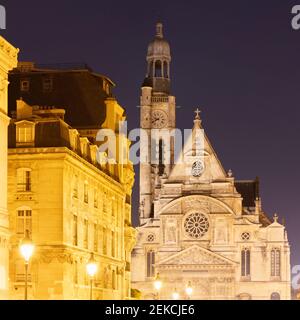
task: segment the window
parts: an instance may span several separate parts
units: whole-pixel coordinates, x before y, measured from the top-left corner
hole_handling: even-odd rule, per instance
[[[30,144],[34,142],[34,123],[32,123],[25,121],[27,122],[17,123],[16,126],[16,140],[17,144]]]
[[[51,78],[44,78],[43,81],[43,92],[47,93],[48,92],[52,92],[53,88],[53,79]]]
[[[74,246],[78,246],[78,219],[76,215],[73,215],[73,221],[72,232],[73,244]]]
[[[158,61],[155,62],[155,77],[161,77],[163,76],[162,71],[162,62],[158,60]]]
[[[242,277],[249,277],[250,275],[250,249],[246,248],[242,250],[241,255],[241,273]]]
[[[242,241],[246,241],[250,240],[250,233],[248,232],[243,232],[241,235],[241,239]]]
[[[97,208],[98,208],[98,193],[96,189],[94,191],[94,207]]]
[[[164,76],[165,78],[169,78],[169,66],[167,62],[165,60],[164,65]]]
[[[21,168],[17,170],[17,192],[30,192],[31,190],[31,169],[27,169]]]
[[[32,211],[30,210],[18,210],[17,213],[17,219],[16,230],[17,236],[19,236],[21,238],[25,237],[26,231],[27,229],[31,235],[32,231]]]
[[[103,255],[107,255],[107,240],[108,242],[107,236],[107,232],[105,228],[103,228],[103,241],[102,239],[103,247]]]
[[[84,248],[88,249],[88,221],[86,218],[84,221],[83,235],[84,233]]]
[[[155,269],[154,265],[155,263],[155,252],[153,251],[148,251],[147,254],[147,277],[154,277],[155,275]]]
[[[149,234],[147,237],[147,242],[154,242],[155,241],[155,237],[154,234]]]
[[[274,277],[280,277],[281,269],[281,253],[279,248],[273,248],[271,251],[271,276]]]
[[[208,219],[204,214],[200,213],[192,213],[185,219],[184,226],[186,234],[190,237],[197,240],[201,238],[208,232],[209,228],[209,223]]]
[[[159,175],[163,175],[164,173],[165,166],[164,165],[164,144],[162,139],[160,139],[159,142]]]
[[[117,277],[116,272],[114,269],[112,272],[112,288],[113,290],[117,290]]]
[[[75,284],[77,285],[79,281],[78,280],[78,263],[76,260],[74,263],[74,276],[73,280],[74,284]]]
[[[94,251],[97,252],[98,252],[98,225],[96,224],[94,224]]]
[[[88,186],[88,185],[87,181],[86,183],[85,181],[84,188],[84,202],[87,203],[89,202]]]
[[[112,237],[111,244],[111,256],[114,257],[115,257],[115,232],[112,231],[111,236]]]
[[[30,88],[30,81],[28,79],[24,79],[22,80],[21,80],[20,84],[20,88],[21,92],[29,92]]]
[[[73,192],[73,197],[77,199],[78,199],[78,178],[76,175],[74,179]]]

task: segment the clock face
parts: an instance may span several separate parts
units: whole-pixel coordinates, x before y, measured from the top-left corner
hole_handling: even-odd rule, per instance
[[[168,119],[167,115],[164,111],[158,110],[156,110],[152,112],[151,123],[153,128],[158,128],[158,129],[166,127],[168,123]]]
[[[204,163],[203,165],[202,161],[197,161],[193,164],[192,169],[192,175],[195,177],[200,177],[204,171]]]

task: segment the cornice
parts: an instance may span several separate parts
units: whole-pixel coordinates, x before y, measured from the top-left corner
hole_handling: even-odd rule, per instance
[[[19,50],[12,45],[6,40],[1,36],[0,37],[0,54],[1,68],[6,72],[7,72],[17,66],[17,62]]]

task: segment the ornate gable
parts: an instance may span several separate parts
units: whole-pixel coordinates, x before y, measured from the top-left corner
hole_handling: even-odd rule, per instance
[[[203,265],[207,266],[211,265],[220,266],[235,266],[236,262],[233,261],[220,255],[208,250],[196,245],[195,245],[158,262],[157,266],[161,267],[165,265],[196,265],[203,266]]]

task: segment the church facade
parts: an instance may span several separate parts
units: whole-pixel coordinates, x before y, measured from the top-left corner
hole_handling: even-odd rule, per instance
[[[162,24],[158,23],[155,38],[149,45],[147,56],[148,67],[147,76],[142,86],[141,103],[141,127],[147,134],[141,141],[141,157],[147,160],[140,163],[140,220],[137,242],[132,254],[132,287],[141,291],[143,299],[171,299],[172,295],[178,299],[290,299],[290,249],[286,231],[275,213],[271,221],[262,208],[259,190],[259,180],[236,181],[231,170],[225,171],[204,131],[201,118],[197,109],[191,134],[181,153],[177,156],[173,134],[176,127],[176,102],[170,91],[170,68],[171,58],[170,47],[163,35]],[[161,283],[161,290],[155,289],[154,283],[158,278]],[[155,157],[150,156],[154,149]],[[176,162],[180,158],[185,160]]]

